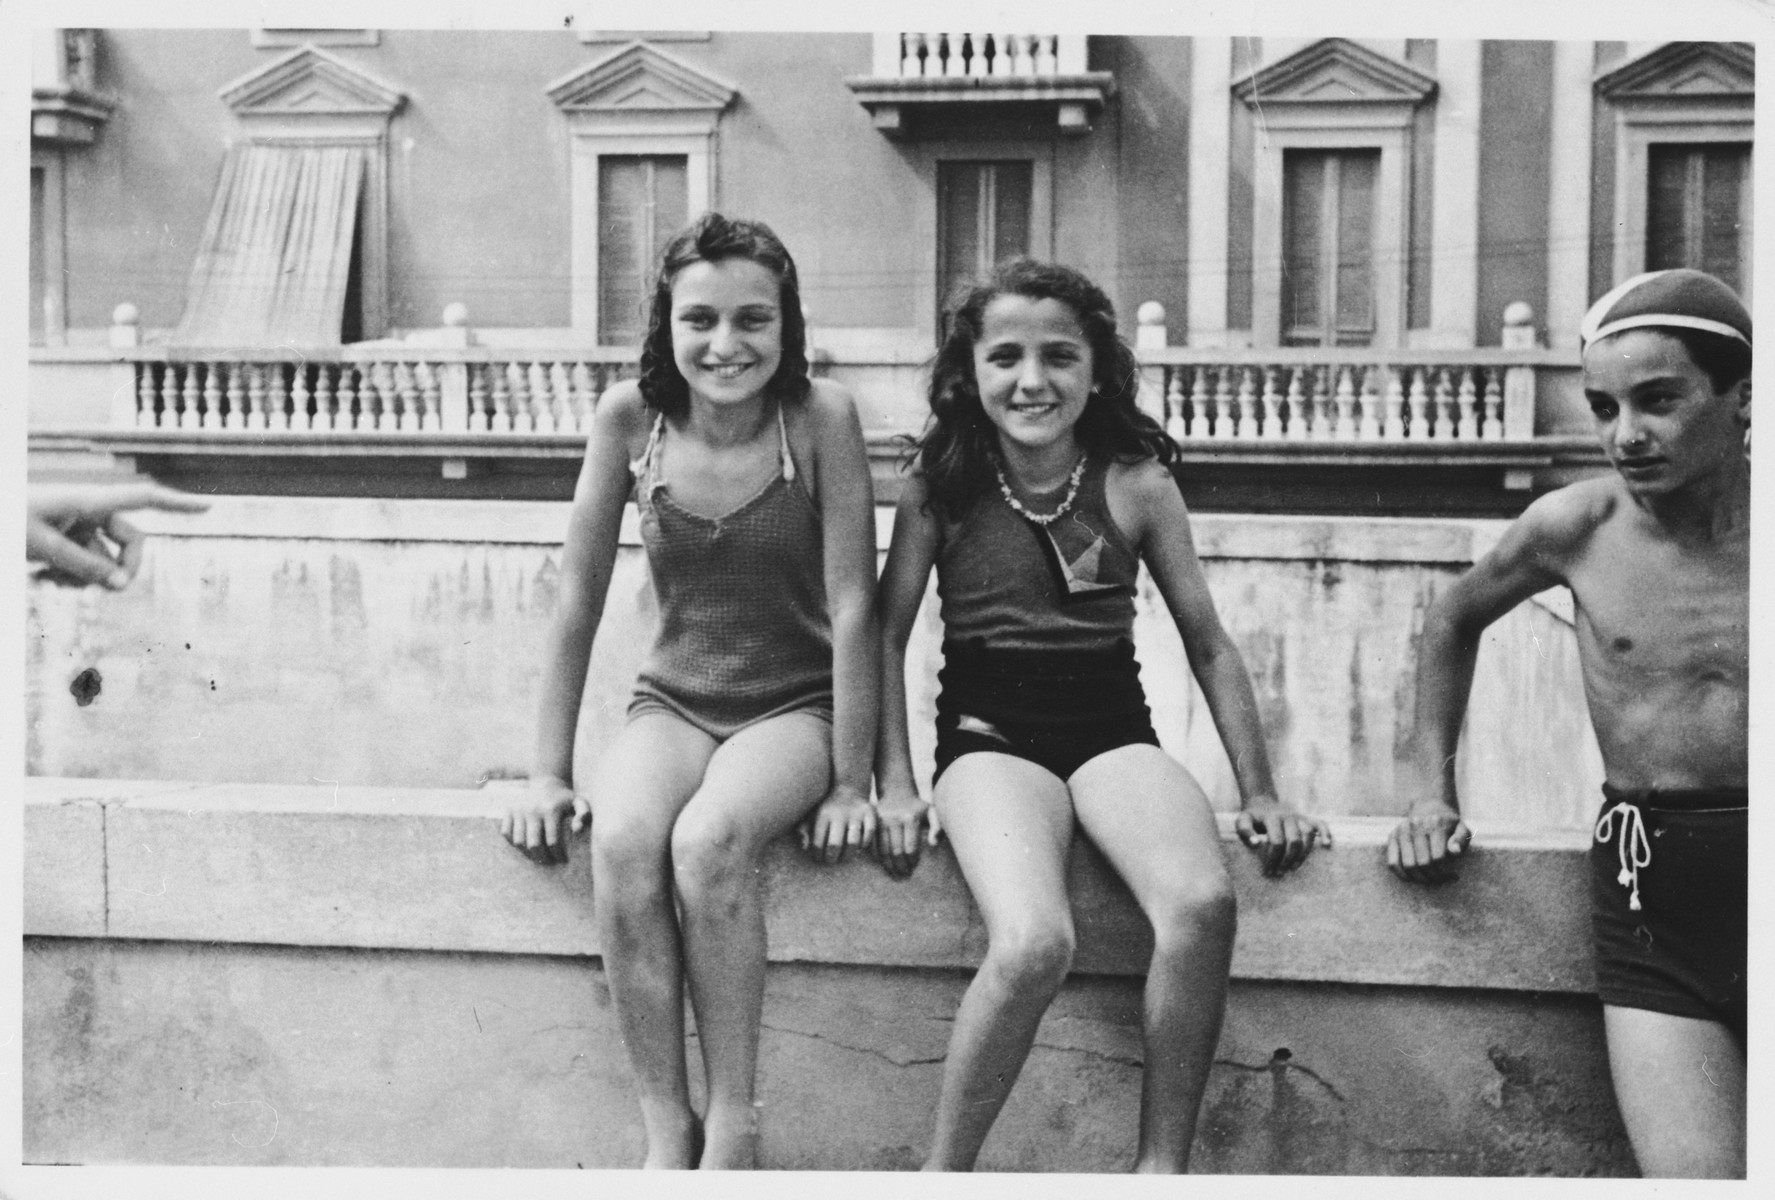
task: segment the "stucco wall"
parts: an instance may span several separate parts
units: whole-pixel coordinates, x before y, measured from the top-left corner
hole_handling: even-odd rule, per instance
[[[634,1096],[598,961],[583,840],[566,868],[539,869],[504,845],[493,826],[507,788],[469,792],[36,779],[25,785],[24,1153],[26,1161],[394,1166],[629,1166],[641,1150]],[[1585,935],[1583,835],[1529,833],[1484,821],[1459,883],[1430,892],[1394,881],[1379,861],[1387,820],[1338,818],[1337,845],[1283,881],[1268,880],[1221,826],[1241,913],[1230,1005],[1196,1139],[1198,1172],[1623,1175],[1633,1169],[1609,1086]],[[764,1164],[797,1169],[907,1169],[921,1161],[954,1007],[984,947],[981,924],[946,846],[928,853],[910,882],[891,881],[870,861],[815,867],[784,842],[771,847],[762,871],[771,950],[760,1069]],[[982,1157],[987,1169],[1124,1170],[1132,1158],[1140,1079],[1139,988],[1151,933],[1097,853],[1080,842],[1068,878],[1080,945],[1074,976],[1041,1026],[1035,1052]]]
[[[454,787],[524,771],[530,759],[537,667],[552,616],[566,504],[230,498],[199,518],[146,517],[154,537],[141,576],[127,593],[103,596],[32,586],[28,606],[28,764],[33,774]],[[1194,530],[1217,605],[1252,674],[1283,794],[1319,814],[1396,813],[1410,798],[1397,793],[1403,734],[1413,707],[1416,641],[1425,607],[1498,531],[1497,522],[1199,515]],[[1474,814],[1554,827],[1585,828],[1602,774],[1582,702],[1569,618],[1555,600],[1523,606],[1487,632],[1461,764],[1467,805]],[[1237,807],[1230,770],[1171,623],[1149,581],[1142,582],[1135,638],[1160,740],[1198,776],[1219,808]],[[651,587],[632,529],[619,558],[593,659],[578,743],[582,766],[619,725],[655,620]],[[927,603],[908,658],[915,754],[926,777],[941,626]],[[81,706],[69,685],[87,667],[102,677],[98,697]]]

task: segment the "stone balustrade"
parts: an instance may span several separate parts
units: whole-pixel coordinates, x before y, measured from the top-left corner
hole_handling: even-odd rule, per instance
[[[897,75],[902,78],[965,77],[977,78],[1051,76],[1084,70],[1084,36],[1025,33],[971,32],[907,32],[898,34],[899,52]]]

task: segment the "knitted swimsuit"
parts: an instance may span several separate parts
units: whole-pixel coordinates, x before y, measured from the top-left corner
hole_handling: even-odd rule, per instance
[[[721,517],[706,517],[676,504],[659,470],[659,458],[667,427],[663,414],[656,420],[641,458],[631,464],[642,535],[659,609],[658,637],[639,676],[629,715],[663,708],[721,741],[767,717],[805,709],[830,719],[832,703],[832,649],[823,568],[823,544],[819,512],[796,471],[781,406],[778,410],[781,470],[754,496]]]

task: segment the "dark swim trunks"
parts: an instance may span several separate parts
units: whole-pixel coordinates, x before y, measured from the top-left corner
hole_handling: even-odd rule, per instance
[[[936,780],[955,759],[972,752],[999,752],[1032,761],[1065,781],[1090,759],[1129,744],[1159,745],[1141,685],[1132,643],[1124,639],[1103,651],[1014,650],[988,649],[976,643],[945,642],[937,710]]]
[[[1743,1043],[1746,1033],[1748,892],[1747,790],[1743,788],[1627,791],[1606,785],[1591,850],[1593,931],[1599,996],[1607,1004],[1721,1022]]]

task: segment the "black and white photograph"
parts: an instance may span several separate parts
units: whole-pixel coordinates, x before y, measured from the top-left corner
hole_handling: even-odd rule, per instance
[[[281,3],[147,7],[25,1],[0,8],[9,127],[0,369],[25,579],[4,608],[22,688],[9,689],[5,861],[18,864],[0,1005],[0,1196],[566,1195],[662,1185],[634,1170],[838,1172],[887,1193],[904,1171],[1025,1173],[1037,1195],[1129,1173],[1220,1175],[1238,1189],[1297,1186],[1277,1176],[1737,1180],[1764,1175],[1747,1047],[1752,939],[1748,791],[1767,766],[1752,704],[1751,425],[1757,61],[1775,6],[1764,1],[1446,4],[810,5]]]

